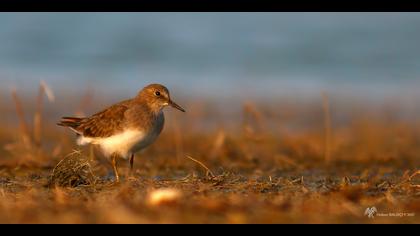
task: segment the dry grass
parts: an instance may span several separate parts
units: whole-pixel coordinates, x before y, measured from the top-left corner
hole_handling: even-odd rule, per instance
[[[93,173],[88,157],[84,156],[80,151],[74,151],[68,155],[56,165],[52,172],[48,185],[50,186],[73,187],[84,185],[94,185],[96,179]]]
[[[0,143],[4,148],[0,150],[0,223],[419,223],[420,198],[420,127],[418,121],[387,117],[390,108],[373,110],[368,105],[360,106],[364,110],[350,116],[342,122],[338,121],[333,97],[320,97],[318,102],[297,104],[277,103],[272,106],[265,104],[247,102],[233,117],[224,117],[223,112],[206,103],[182,103],[190,111],[185,114],[168,111],[167,124],[159,140],[135,158],[135,174],[129,176],[129,164],[119,160],[122,184],[112,186],[112,173],[109,162],[96,153],[94,160],[89,160],[90,149],[86,148],[77,153],[72,153],[76,146],[72,134],[54,125],[55,120],[41,113],[63,115],[66,111],[60,110],[60,102],[67,99],[57,97],[56,103],[43,107],[38,98],[38,105],[22,100],[13,92],[19,122],[1,126]],[[378,213],[415,213],[414,216],[391,217],[377,216],[372,219],[364,215],[366,208],[376,206]],[[25,121],[31,113],[24,113],[22,104],[37,107],[33,128]],[[85,111],[75,108],[75,112],[90,114],[99,108],[93,101],[91,110]],[[88,93],[82,100],[94,100]],[[4,110],[13,111],[14,104],[9,104],[10,108]],[[396,108],[392,108],[392,115],[400,111]]]

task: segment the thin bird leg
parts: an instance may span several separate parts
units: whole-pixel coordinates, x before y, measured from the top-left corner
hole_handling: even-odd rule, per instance
[[[117,167],[117,162],[116,160],[117,156],[118,155],[114,154],[110,157],[112,158],[111,161],[115,177],[115,182],[119,183],[117,182],[119,182],[119,177]]]
[[[134,171],[133,170],[134,158],[134,154],[131,154],[130,161],[130,172]]]

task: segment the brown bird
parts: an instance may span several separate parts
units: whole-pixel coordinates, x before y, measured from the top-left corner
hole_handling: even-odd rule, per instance
[[[123,101],[113,105],[108,108],[89,117],[82,118],[70,117],[63,117],[57,125],[68,127],[78,135],[78,145],[93,144],[98,145],[106,157],[111,158],[114,173],[116,182],[120,182],[115,158],[120,157],[126,159],[130,158],[130,169],[133,170],[134,154],[154,142],[161,132],[164,125],[164,119],[163,108],[169,105],[185,113],[185,110],[171,100],[169,92],[165,86],[158,84],[150,84],[142,89],[134,98]]]

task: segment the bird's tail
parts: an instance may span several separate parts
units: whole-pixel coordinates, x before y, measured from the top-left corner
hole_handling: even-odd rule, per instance
[[[68,117],[62,117],[58,124],[57,125],[61,126],[68,127],[74,130],[78,130],[77,129],[81,123],[81,121],[85,118]]]

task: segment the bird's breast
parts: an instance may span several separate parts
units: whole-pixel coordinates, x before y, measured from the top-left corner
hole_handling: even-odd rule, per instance
[[[145,134],[141,141],[134,145],[132,149],[131,150],[132,154],[146,147],[155,141],[161,132],[163,128],[164,124],[164,117],[163,112],[160,112],[159,114],[144,133]]]

